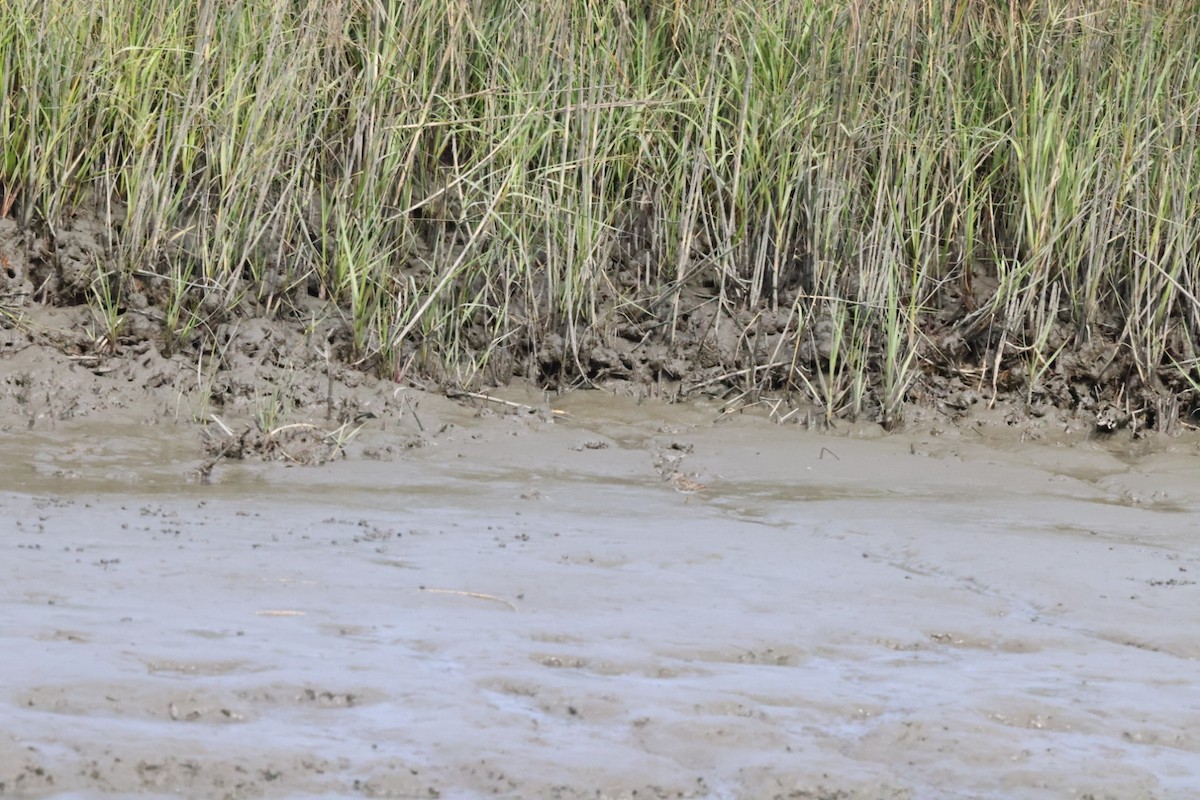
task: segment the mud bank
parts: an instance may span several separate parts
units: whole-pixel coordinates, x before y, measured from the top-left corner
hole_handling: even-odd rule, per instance
[[[319,465],[223,459],[200,481],[197,426],[184,422],[147,426],[77,420],[11,427],[3,434],[0,509],[5,565],[0,682],[0,795],[19,797],[381,797],[1180,798],[1199,793],[1200,731],[1197,444],[1189,439],[1105,440],[1078,434],[1031,446],[1001,422],[881,438],[813,433],[703,406],[665,406],[584,391],[554,399],[508,394],[533,410],[471,400],[459,403],[413,392],[365,423],[336,462]]]

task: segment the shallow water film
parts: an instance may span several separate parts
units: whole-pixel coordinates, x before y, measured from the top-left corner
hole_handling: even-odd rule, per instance
[[[0,795],[16,797],[239,797],[1176,798],[1200,793],[1200,632],[1197,453],[1194,443],[1160,440],[1153,449],[1091,438],[1033,445],[1007,441],[1001,429],[913,433],[881,439],[807,433],[748,418],[723,419],[701,407],[639,406],[593,392],[561,397],[556,415],[504,414],[446,421],[426,407],[424,447],[398,448],[401,425],[364,434],[351,458],[321,467],[222,462],[206,482],[196,479],[193,434],[174,426],[8,432],[0,475],[4,580],[0,588]]]

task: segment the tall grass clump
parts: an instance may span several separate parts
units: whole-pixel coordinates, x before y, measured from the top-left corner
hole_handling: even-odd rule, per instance
[[[314,297],[344,317],[341,357],[393,377],[410,363],[454,382],[522,374],[545,380],[664,379],[802,395],[833,417],[861,415],[896,424],[908,403],[969,384],[982,392],[1091,407],[1108,395],[1134,405],[1194,394],[1199,381],[1200,33],[1190,2],[891,0],[733,2],[428,0],[204,0],[183,4],[134,0],[7,0],[0,11],[0,212],[52,240],[85,213],[102,217],[109,234],[91,280],[50,275],[38,283],[42,299],[82,303],[102,296],[113,320],[134,294],[148,298],[168,350],[192,348],[224,318],[241,313],[291,314]]]

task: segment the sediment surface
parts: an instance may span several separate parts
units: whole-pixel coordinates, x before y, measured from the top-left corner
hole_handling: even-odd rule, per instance
[[[956,427],[932,422],[884,438],[875,426],[814,431],[707,404],[673,405],[589,391],[550,397],[515,386],[486,401],[382,384],[334,385],[329,420],[324,397],[288,415],[274,432],[255,423],[265,398],[213,410],[173,379],[148,390],[144,374],[171,366],[123,359],[113,371],[57,364],[10,356],[0,467],[0,525],[7,577],[0,589],[0,796],[379,797],[1181,798],[1195,794],[1200,731],[1197,447],[1194,437],[1098,437],[1089,425],[1011,426],[1002,411]],[[64,379],[51,390],[35,380],[43,369]],[[20,403],[11,376],[29,374]]]

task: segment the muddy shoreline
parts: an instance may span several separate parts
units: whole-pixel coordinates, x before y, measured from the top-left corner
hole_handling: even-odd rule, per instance
[[[1196,789],[1191,765],[1200,752],[1193,672],[1200,655],[1197,596],[1200,438],[1185,423],[1173,436],[1126,425],[1099,426],[1094,410],[1064,410],[960,393],[908,408],[902,429],[833,419],[789,396],[716,394],[677,404],[684,383],[610,381],[603,390],[552,392],[524,381],[460,388],[410,375],[387,381],[330,356],[337,320],[306,326],[265,318],[232,319],[214,332],[212,350],[167,354],[148,336],[101,352],[89,337],[91,308],[32,306],[0,333],[0,517],[10,574],[0,598],[8,624],[0,673],[0,795],[28,798],[195,797],[882,798],[1174,798]]]
[[[63,419],[129,404],[131,396],[160,406],[149,417],[209,421],[224,412],[255,416],[263,434],[297,413],[343,424],[367,413],[395,411],[387,394],[405,386],[431,391],[488,392],[515,382],[557,393],[587,387],[643,399],[716,400],[728,412],[745,412],[815,428],[880,424],[890,432],[936,424],[970,425],[977,416],[1001,418],[1035,438],[1087,429],[1101,435],[1173,434],[1200,430],[1200,403],[1194,381],[1179,372],[1188,348],[1171,365],[1138,366],[1118,319],[1083,331],[1055,321],[1044,344],[1054,352],[1029,362],[1028,334],[993,308],[994,276],[969,271],[949,282],[913,322],[911,364],[901,389],[880,387],[884,357],[877,347],[857,354],[838,352],[836,327],[830,319],[798,320],[813,288],[795,285],[758,308],[729,306],[701,270],[660,297],[623,296],[642,252],[614,256],[615,283],[595,298],[608,320],[604,329],[549,327],[539,332],[506,335],[501,342],[480,324],[463,329],[457,357],[415,335],[384,364],[379,340],[365,350],[352,310],[329,299],[328,288],[311,280],[274,294],[244,275],[223,293],[188,284],[187,323],[178,331],[169,322],[173,280],[153,270],[119,275],[110,271],[117,226],[105,221],[113,212],[80,208],[57,230],[0,218],[0,361],[4,366],[0,413]],[[536,297],[522,297],[527,312],[537,318],[552,316]],[[304,458],[322,460],[330,455],[307,439]],[[406,274],[428,270],[411,258],[402,265]],[[844,363],[852,356],[862,362],[856,375]],[[271,450],[274,442],[259,441],[250,450]]]
[[[333,355],[330,342],[338,338],[341,325],[326,305],[313,300],[309,324],[266,317],[233,318],[213,331],[213,346],[193,352],[166,352],[150,331],[106,352],[94,348],[94,310],[87,306],[27,306],[0,328],[0,424],[5,430],[44,430],[75,422],[194,425],[202,434],[199,469],[204,473],[218,462],[248,458],[311,464],[343,458],[345,445],[363,431],[388,430],[408,414],[406,447],[418,447],[437,430],[422,423],[415,401],[436,396],[456,398],[469,416],[511,413],[506,395],[521,395],[521,411],[546,416],[556,392],[506,375],[502,383],[438,381],[414,371],[383,379]],[[1197,433],[1189,418],[1175,417],[1169,433],[1143,427],[1138,409],[1090,405],[1071,408],[1029,403],[981,386],[952,388],[906,406],[904,426],[888,426],[890,432],[1003,428],[1023,441],[1072,442],[1093,439],[1134,446]],[[739,391],[723,383],[613,380],[593,385],[597,391],[638,401],[674,401],[686,396],[713,408],[713,420],[747,416],[837,435],[883,435],[883,427],[869,420],[830,419],[820,407],[791,392]]]
[[[163,10],[133,2],[36,14],[33,3],[0,5],[0,88],[0,549],[0,797],[94,800],[123,797],[784,798],[802,800],[1200,798],[1200,548],[1200,275],[1195,267],[1196,29],[1158,5],[1099,4],[1084,17],[1039,4],[839,4],[537,4],[515,15],[502,6],[380,3],[200,4]]]
[[[278,423],[355,429],[342,445],[279,434],[259,450],[211,462],[213,436],[259,430],[265,393],[203,411],[177,381],[148,390],[144,375],[167,364],[126,358],[106,373],[29,348],[5,360],[34,379],[23,402],[7,386],[0,498],[7,561],[0,725],[0,795],[20,797],[411,797],[1174,798],[1194,792],[1200,703],[1191,675],[1200,656],[1196,476],[1200,442],[1188,436],[1097,437],[1088,425],[1019,428],[996,411],[965,426],[930,424],[885,437],[876,425],[816,432],[708,403],[674,405],[592,391],[553,396],[514,385],[487,400],[370,383],[336,383],[328,420],[320,371],[292,375],[296,394],[319,398]],[[676,491],[675,475],[704,486],[692,495]]]

